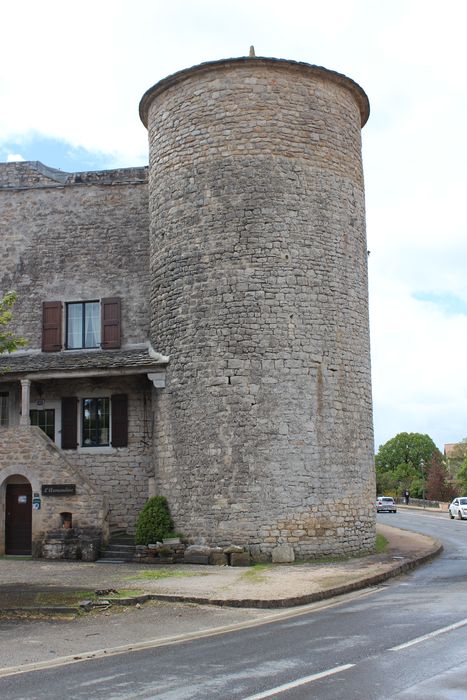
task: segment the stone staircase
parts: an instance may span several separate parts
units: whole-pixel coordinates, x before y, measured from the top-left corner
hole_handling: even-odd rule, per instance
[[[133,561],[135,554],[135,542],[134,535],[130,535],[123,531],[114,531],[111,535],[110,539],[105,549],[102,553],[101,558],[97,560],[97,563],[103,563],[112,564],[129,562]]]

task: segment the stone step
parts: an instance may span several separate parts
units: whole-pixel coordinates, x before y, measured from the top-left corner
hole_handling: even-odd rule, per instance
[[[133,544],[109,542],[106,548],[108,550],[134,551],[135,551],[135,545]]]
[[[102,558],[114,558],[129,559],[133,559],[135,554],[134,549],[126,549],[124,550],[120,548],[107,548],[102,554]]]
[[[134,535],[130,535],[125,533],[121,533],[117,534],[112,534],[109,540],[109,544],[122,544],[135,545],[135,539]]]
[[[111,537],[107,546],[96,563],[125,563],[133,560],[135,553],[135,541],[134,536],[122,531],[113,531]]]

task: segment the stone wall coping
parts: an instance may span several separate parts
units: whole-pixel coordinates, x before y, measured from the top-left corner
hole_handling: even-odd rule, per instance
[[[21,190],[76,186],[97,185],[130,185],[147,184],[148,178],[148,166],[142,166],[94,171],[68,172],[49,167],[38,161],[20,161],[12,163],[0,163],[1,180],[6,173],[6,182],[0,180],[0,190]],[[27,173],[36,172],[41,176],[38,182],[28,182]]]
[[[361,116],[361,126],[363,127],[368,119],[370,111],[369,101],[365,92],[355,81],[341,73],[319,66],[293,60],[268,57],[238,57],[206,62],[176,72],[159,81],[145,92],[140,102],[139,109],[140,118],[147,129],[149,107],[154,97],[171,87],[186,80],[195,74],[200,74],[242,66],[253,69],[258,65],[267,66],[278,66],[290,69],[292,71],[308,72],[344,87],[351,92],[359,108]]]

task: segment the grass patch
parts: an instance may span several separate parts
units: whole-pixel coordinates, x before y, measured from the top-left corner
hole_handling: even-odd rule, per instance
[[[264,582],[268,579],[263,573],[272,568],[271,564],[258,563],[252,566],[242,575],[242,579],[252,583],[260,583]]]
[[[160,569],[152,569],[123,579],[129,581],[148,580],[158,580],[175,577],[175,578],[198,576],[205,576],[209,575],[209,572],[194,572],[192,573],[178,570]]]
[[[377,554],[383,553],[386,549],[388,545],[388,540],[382,535],[377,533],[376,538],[376,543],[375,550]]]
[[[71,590],[69,591],[44,591],[36,593],[35,598],[35,603],[41,606],[58,606],[75,605],[84,600],[95,600],[96,598],[94,592],[86,590]]]
[[[19,561],[32,560],[32,555],[0,555],[0,560],[4,559],[5,560],[14,560]]]
[[[106,596],[100,596],[100,599],[112,600],[116,599],[136,597],[144,594],[144,590],[134,589],[119,589],[117,593]]]

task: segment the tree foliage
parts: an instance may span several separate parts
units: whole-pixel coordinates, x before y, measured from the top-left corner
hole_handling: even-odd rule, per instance
[[[459,469],[462,463],[467,457],[467,438],[463,438],[461,441],[452,446],[447,455],[447,463],[449,471],[452,476],[456,476]]]
[[[412,497],[422,497],[426,484],[430,466],[434,458],[442,464],[442,455],[431,438],[427,434],[413,433],[400,433],[380,447],[375,458],[378,493],[389,493],[395,495],[401,495],[405,490],[409,491]]]
[[[167,500],[164,496],[154,496],[148,500],[139,514],[136,526],[136,543],[141,545],[154,544],[161,541],[166,536],[173,531],[173,522],[168,505]]]
[[[460,495],[467,495],[467,458],[465,458],[461,464],[457,473],[456,480],[456,484],[458,491]]]
[[[397,435],[379,448],[375,461],[377,468],[393,470],[402,464],[409,465],[418,469],[422,460],[427,465],[435,453],[442,456],[432,439],[426,434],[404,432]]]
[[[0,299],[0,354],[7,352],[12,352],[26,345],[25,339],[17,336],[11,331],[6,329],[12,319],[12,308],[17,300],[17,296],[15,292],[9,292]]]
[[[429,464],[426,486],[426,495],[429,500],[451,501],[455,494],[455,490],[448,480],[448,475],[446,466],[439,457],[439,455],[434,454]]]
[[[464,460],[467,456],[467,438],[465,437],[459,442],[454,445],[451,449],[451,454],[453,459],[457,459]]]

